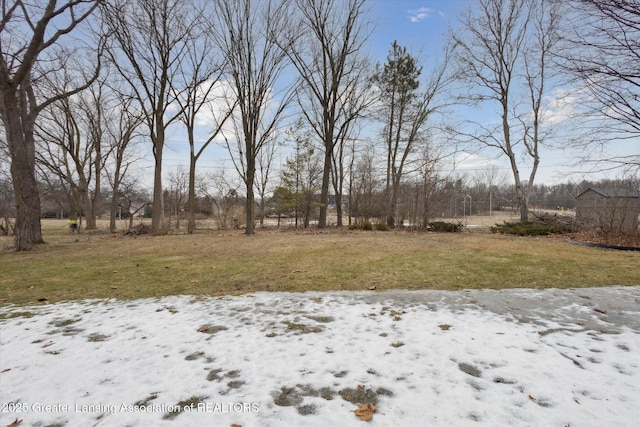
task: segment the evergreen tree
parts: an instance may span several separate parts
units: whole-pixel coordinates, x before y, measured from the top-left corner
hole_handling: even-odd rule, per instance
[[[413,56],[408,53],[406,48],[399,46],[395,40],[383,68],[379,67],[373,79],[379,90],[381,105],[381,119],[384,123],[383,136],[386,145],[387,163],[386,167],[385,210],[387,225],[395,227],[395,214],[399,189],[404,167],[410,154],[413,150],[420,133],[418,130],[426,119],[426,115],[421,107],[422,98],[418,96],[419,80],[422,70]]]

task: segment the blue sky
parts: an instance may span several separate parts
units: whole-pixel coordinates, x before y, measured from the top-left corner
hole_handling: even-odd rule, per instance
[[[414,53],[423,52],[427,56],[439,53],[446,39],[450,22],[456,24],[458,14],[474,2],[461,0],[370,0],[369,5],[372,19],[377,26],[370,40],[371,52],[379,61],[384,61],[391,45],[394,40]]]

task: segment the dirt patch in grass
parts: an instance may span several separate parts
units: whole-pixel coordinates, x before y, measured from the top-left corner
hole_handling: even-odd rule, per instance
[[[26,318],[26,319],[31,318],[35,315],[33,312],[23,311],[15,311],[13,312],[9,312],[0,314],[0,318],[3,319],[9,319],[21,317]]]
[[[207,396],[192,396],[191,398],[181,401],[174,405],[172,409],[163,416],[163,419],[170,420],[174,419],[184,411],[185,411],[185,408],[190,408],[188,410],[195,408],[207,398]]]
[[[87,338],[89,342],[101,342],[106,341],[109,337],[110,336],[102,334],[96,333],[91,333]]]
[[[474,377],[481,377],[482,373],[479,369],[472,365],[465,363],[459,363],[458,366],[461,371],[465,373]]]
[[[152,401],[156,399],[157,399],[158,395],[157,393],[152,393],[151,395],[144,399],[136,402],[133,406],[140,407],[146,407],[152,405]]]
[[[329,387],[325,387],[317,388],[308,384],[298,384],[293,387],[283,387],[278,391],[273,392],[272,395],[275,404],[279,406],[294,406],[301,415],[311,415],[315,413],[316,407],[312,404],[304,404],[306,397],[319,397],[326,400],[333,400],[336,395],[340,395],[343,399],[353,403],[378,403],[378,396],[393,396],[393,393],[386,389],[380,387],[376,390],[370,389],[360,386],[355,389],[347,388],[337,391]]]
[[[325,329],[321,326],[315,326],[307,325],[300,323],[292,322],[288,321],[284,321],[283,324],[285,324],[288,330],[294,331],[294,333],[299,334],[318,333],[323,331]]]
[[[57,234],[44,229],[46,243],[24,253],[1,251],[0,304],[38,304],[38,300],[54,303],[59,301],[98,298],[132,299],[184,294],[216,296],[260,291],[359,290],[417,289],[530,288],[565,288],[638,284],[637,267],[640,263],[640,253],[611,251],[574,245],[563,239],[504,236],[485,233],[461,233],[355,232],[340,231],[313,233],[259,231],[253,236],[246,236],[239,232],[221,234],[212,232],[189,235],[146,236],[135,239],[118,235],[77,235]],[[402,313],[387,313],[400,320]],[[321,315],[314,323],[324,323]]]
[[[317,322],[322,323],[329,323],[334,321],[335,319],[334,317],[330,316],[317,316],[307,315],[309,316],[304,316],[306,317]]]
[[[356,388],[346,388],[339,391],[338,393],[343,399],[352,403],[371,404],[377,405],[379,402],[379,396],[393,396],[392,392],[384,388],[380,387],[376,389],[368,388],[364,386],[359,386]]]
[[[221,325],[203,325],[198,328],[198,332],[208,334],[215,334],[221,331],[223,331],[229,329],[225,326]]]

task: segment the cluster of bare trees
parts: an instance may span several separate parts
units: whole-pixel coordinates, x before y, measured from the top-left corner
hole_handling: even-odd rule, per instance
[[[377,215],[392,227],[410,216],[411,223],[427,223],[444,188],[455,186],[438,172],[438,161],[460,144],[492,150],[509,160],[521,219],[526,220],[543,147],[558,141],[561,135],[546,106],[551,86],[578,85],[589,97],[589,113],[618,140],[639,137],[640,5],[637,0],[577,0],[564,3],[548,0],[479,0],[468,7],[439,61],[426,71],[413,54],[394,41],[386,61],[375,66],[365,46],[375,28],[368,18],[366,0],[113,0],[77,0],[30,2],[19,0],[1,0],[0,41],[0,117],[2,121],[1,149],[10,160],[10,175],[15,207],[13,228],[18,251],[43,241],[40,229],[41,197],[46,188],[64,188],[63,202],[70,216],[84,214],[87,228],[94,228],[99,208],[108,199],[112,231],[118,210],[131,205],[136,177],[131,175],[139,148],[148,148],[153,157],[153,197],[149,204],[153,230],[161,229],[164,212],[186,213],[189,233],[195,231],[196,192],[203,192],[196,175],[198,159],[213,142],[225,147],[242,182],[246,233],[252,235],[256,218],[263,218],[270,194],[298,212],[306,226],[317,209],[318,227],[326,227],[329,205],[335,206],[337,226],[341,226],[346,202],[349,218]],[[172,172],[167,189],[163,188],[163,159],[169,128],[181,127],[190,147],[189,169]],[[454,101],[497,113],[489,119],[466,120],[440,127],[450,132],[437,132],[433,117]],[[282,165],[279,186],[273,184],[276,153],[287,139],[295,149]],[[240,200],[236,187],[213,192],[220,212],[231,212],[226,203]],[[607,159],[630,169],[639,165],[637,156]],[[300,117],[294,137],[282,131]],[[375,132],[360,136],[364,125]]]
[[[60,40],[91,15],[98,6],[97,2],[71,1],[58,6],[56,1],[50,1],[42,6],[35,6],[19,1],[3,1],[0,28],[2,33],[0,59],[0,114],[3,123],[7,149],[11,160],[11,174],[16,202],[14,233],[18,250],[28,249],[33,244],[43,242],[40,224],[40,197],[36,177],[36,161],[35,130],[38,117],[43,110],[56,103],[84,90],[96,77],[100,66],[90,70],[84,69],[74,79],[70,68],[77,64],[74,59],[82,56],[82,52],[61,44]],[[68,83],[52,91],[42,88],[40,82],[54,81],[54,76],[59,77],[61,82]],[[99,64],[100,60],[94,57],[93,64]],[[50,24],[56,22],[56,27]]]
[[[590,95],[582,99],[585,116],[589,118],[589,133],[595,135],[602,144],[592,144],[593,150],[583,150],[591,156],[580,156],[580,161],[599,164],[605,163],[605,167],[622,169],[635,174],[640,168],[640,154],[639,149],[628,155],[614,155],[616,143],[637,143],[640,131],[640,0],[584,0],[570,2],[568,12],[571,16],[569,31],[563,49],[560,53],[563,69],[577,80],[577,86]]]
[[[507,158],[510,163],[522,220],[528,220],[528,202],[540,161],[540,150],[548,136],[549,131],[543,116],[543,97],[552,77],[551,58],[559,41],[560,17],[559,3],[541,0],[478,0],[478,11],[472,12],[470,8],[462,20],[464,32],[451,35],[457,44],[456,61],[460,78],[468,87],[463,99],[468,103],[488,108],[496,108],[499,120],[488,123],[477,121],[466,123],[460,133],[468,142],[477,143],[495,150]],[[525,165],[531,170],[525,185],[521,170]]]

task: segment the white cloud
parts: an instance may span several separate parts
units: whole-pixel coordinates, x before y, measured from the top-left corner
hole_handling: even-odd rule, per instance
[[[462,151],[455,154],[452,165],[451,164],[452,169],[463,172],[474,171],[480,171],[489,169],[492,167],[500,167],[500,162],[496,159],[482,156],[477,154]]]
[[[574,89],[556,89],[547,102],[546,108],[542,112],[543,121],[551,125],[557,125],[566,122],[575,118],[581,114],[580,107],[585,102],[584,98],[580,92]]]
[[[434,11],[433,9],[426,7],[421,7],[421,8],[409,10],[408,12],[409,14],[409,18],[411,22],[419,22],[424,20],[428,18],[433,15]]]
[[[219,126],[219,122],[223,119],[231,105],[235,96],[232,82],[227,80],[220,80],[214,83],[210,81],[205,82],[199,89],[199,96],[204,97],[207,89],[213,84],[213,86],[207,96],[207,104],[198,114],[196,124],[200,127],[206,129],[206,132],[211,132]],[[222,128],[221,133],[213,140],[218,143],[224,143],[226,137],[231,139],[235,139],[235,129],[233,124],[233,120],[240,121],[240,110],[236,107],[232,115]],[[205,139],[209,135],[205,132]]]

